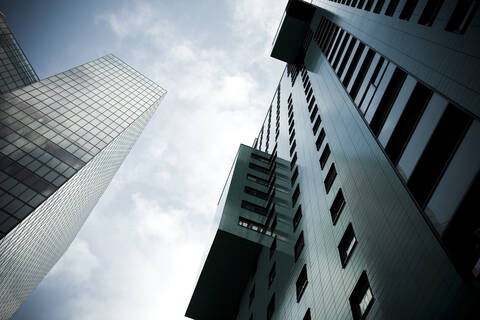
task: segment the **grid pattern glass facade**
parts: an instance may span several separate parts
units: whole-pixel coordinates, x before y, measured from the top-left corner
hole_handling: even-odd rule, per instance
[[[4,17],[0,12],[0,92],[1,94],[12,91],[38,81],[38,77],[17,42],[5,21]]]
[[[0,238],[4,236],[112,141],[141,115],[161,98],[165,91],[113,56],[109,55],[73,69],[48,78],[28,86],[3,95],[0,99],[1,108],[0,117]]]
[[[0,319],[10,317],[66,250],[118,169],[159,104],[166,91],[112,55],[108,55],[99,59],[1,96],[0,197],[1,201],[0,212],[0,294]]]

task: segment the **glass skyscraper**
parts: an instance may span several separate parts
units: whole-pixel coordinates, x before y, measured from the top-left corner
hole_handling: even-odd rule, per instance
[[[10,70],[11,79],[2,75],[9,91],[0,96],[0,307],[0,318],[9,318],[22,302],[35,288],[66,250],[113,177],[160,103],[166,91],[114,56],[108,55],[37,82],[31,66],[25,67],[26,58],[22,55],[19,63],[11,63],[19,74],[30,74],[22,87],[17,80],[13,86],[8,85],[15,76]],[[2,41],[3,53],[10,49],[5,48]]]
[[[337,319],[479,319],[480,277],[480,207],[478,203],[480,158],[480,128],[478,103],[480,99],[479,1],[320,0],[308,1],[289,0],[273,43],[272,57],[284,61],[286,65],[259,133],[250,148],[241,146],[219,202],[218,225],[186,313],[191,319],[284,320]]]

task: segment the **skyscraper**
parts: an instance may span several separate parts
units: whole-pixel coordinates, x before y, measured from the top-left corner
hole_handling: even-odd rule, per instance
[[[0,98],[0,308],[0,319],[9,318],[64,253],[106,188],[158,106],[166,91],[114,56],[108,55],[61,73],[2,94]],[[21,64],[12,64],[14,68],[24,68],[26,60],[23,56]]]
[[[205,261],[186,313],[192,319],[447,319],[478,319],[480,256],[480,209],[475,197],[479,194],[480,140],[478,71],[480,67],[478,1],[398,1],[394,0],[340,1],[316,0],[311,3],[290,0],[275,36],[271,56],[287,63],[259,134],[251,148],[241,146],[219,202],[219,226]]]

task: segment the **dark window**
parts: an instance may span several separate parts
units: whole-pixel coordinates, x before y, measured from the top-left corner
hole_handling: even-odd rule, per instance
[[[390,2],[386,9],[385,14],[387,16],[393,16],[394,13],[398,5],[399,1],[400,0],[390,0]]]
[[[251,174],[247,174],[247,179],[251,181],[255,182],[264,186],[266,186],[268,185],[268,181],[264,179]]]
[[[336,55],[336,57],[332,64],[332,68],[335,70],[342,56],[345,49],[345,47],[348,41],[351,37],[348,33],[346,33],[343,39]],[[344,60],[349,58],[348,57],[346,52]],[[354,41],[353,37],[352,40],[350,43],[354,42]]]
[[[291,133],[294,128],[294,123],[296,122],[292,121],[289,128],[289,135]]]
[[[297,154],[295,151],[295,154],[294,154],[290,164],[290,169],[292,170],[296,163],[297,159]]]
[[[373,5],[374,1],[375,0],[368,0],[365,6],[364,10],[369,11],[370,11]]]
[[[328,159],[331,152],[328,144],[327,143],[323,151],[319,161],[320,163],[320,164],[322,171]]]
[[[275,216],[272,222],[271,227],[271,232],[273,233],[275,231],[278,221],[278,219],[276,215]]]
[[[322,127],[322,130],[321,130],[319,135],[316,141],[316,145],[317,151],[319,150],[323,142],[326,135],[324,130]]]
[[[357,41],[355,38],[352,38],[347,49],[343,59],[337,72],[337,76],[341,76],[346,66],[354,47]]]
[[[374,50],[368,49],[368,51],[364,60],[350,91],[350,95],[355,102],[356,97],[361,86],[369,69],[375,54]]]
[[[275,294],[273,294],[267,307],[267,320],[272,320],[275,309]]]
[[[331,216],[333,225],[335,225],[345,205],[345,199],[341,188],[340,188],[337,193],[331,206],[330,209]]]
[[[303,249],[305,244],[304,239],[304,234],[302,230],[295,244],[294,249],[294,258],[295,262],[297,261]]]
[[[335,55],[335,51],[336,53],[339,44],[345,32],[342,28],[341,30],[338,34],[338,36],[335,41],[335,43],[330,53],[330,55],[328,59],[331,64],[333,59],[333,58]]]
[[[356,285],[349,299],[354,320],[360,320],[365,318],[372,306],[374,302],[373,294],[365,271],[364,270]]]
[[[294,207],[297,201],[300,194],[300,189],[298,184],[295,190],[293,195],[292,196],[292,207]]]
[[[263,207],[250,202],[245,200],[242,200],[241,207],[248,210],[261,215],[266,215],[266,209]]]
[[[254,285],[251,290],[249,296],[249,305],[250,307],[254,299],[255,295],[255,285]]]
[[[303,320],[311,320],[311,312],[310,308],[308,308],[303,318]]]
[[[418,2],[418,0],[407,0],[399,16],[400,19],[405,20],[409,20],[414,11],[416,6]]]
[[[309,104],[308,107],[309,112],[311,111],[313,106],[315,102],[315,97],[311,97],[313,98],[311,99]]]
[[[424,111],[432,95],[432,91],[421,83],[417,83],[397,123],[385,148],[386,152],[393,164],[397,165],[400,158]]]
[[[296,140],[294,140],[292,145],[290,149],[290,155],[291,157],[294,151],[295,151],[296,145]]]
[[[347,228],[339,244],[338,248],[340,256],[342,267],[344,269],[355,248],[357,244],[357,240],[351,223],[347,226]]]
[[[391,78],[381,99],[373,117],[370,124],[370,127],[373,133],[378,136],[386,120],[397,97],[398,93],[403,85],[404,81],[406,77],[406,73],[400,69],[396,68]]]
[[[291,178],[291,185],[292,187],[295,183],[299,173],[298,167],[296,167],[293,174]]]
[[[293,231],[295,232],[301,220],[302,216],[302,209],[300,204],[293,219]]]
[[[331,167],[330,168],[324,181],[326,192],[328,194],[330,189],[337,175],[336,169],[334,164],[332,163]]]
[[[289,139],[289,143],[291,144],[295,136],[295,130],[293,130],[291,134]]]
[[[253,313],[252,313],[249,318],[249,320],[253,320]]]
[[[254,153],[251,153],[251,156],[252,158],[267,164],[270,164],[270,158],[265,157]]]
[[[277,246],[277,238],[275,235],[275,238],[273,240],[269,250],[269,256],[271,259],[273,255],[276,250]]]
[[[418,21],[418,23],[422,25],[431,26],[433,23],[442,5],[444,0],[428,0],[422,13]]]
[[[245,186],[244,191],[246,193],[250,195],[254,196],[263,200],[265,200],[268,198],[268,194],[264,192],[258,190],[248,186]]]
[[[312,112],[310,116],[310,120],[312,123],[314,119],[318,112],[318,107],[316,104],[315,107],[314,107]]]
[[[470,117],[455,106],[449,104],[447,107],[428,142],[409,179],[407,185],[414,197],[422,208],[424,207],[430,197],[433,190],[440,179],[451,158],[461,141],[471,122]]]
[[[380,13],[383,7],[385,0],[378,0],[375,7],[373,11],[375,13]]]
[[[296,293],[297,303],[299,302],[308,284],[307,272],[306,268],[306,264],[305,264],[302,269],[297,279],[296,284]]]
[[[268,174],[269,173],[268,168],[263,167],[259,165],[253,163],[249,163],[249,168],[253,169],[262,173]]]
[[[360,0],[358,3],[357,8],[362,9],[363,6],[365,2],[365,0]]]
[[[308,102],[309,102],[311,97],[312,97],[313,91],[311,87],[307,95],[306,100]]]
[[[321,119],[320,115],[318,115],[316,120],[312,129],[314,135],[316,135],[317,132],[321,123]]]
[[[268,284],[268,288],[270,288],[275,278],[276,274],[276,263],[274,263],[269,273]]]
[[[449,20],[445,29],[447,31],[454,32],[462,34],[466,31],[479,5],[479,0],[458,0],[455,8]]]
[[[348,69],[342,82],[345,87],[347,87],[355,70],[361,56],[364,50],[365,46],[363,43],[359,43],[359,44],[350,64]]]

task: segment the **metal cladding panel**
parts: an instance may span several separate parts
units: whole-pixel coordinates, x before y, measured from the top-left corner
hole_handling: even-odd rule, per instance
[[[66,250],[103,193],[161,101],[165,91],[113,56],[109,55],[6,95],[11,108],[1,117],[7,124],[16,123],[12,120],[27,107],[31,110],[16,121],[30,128],[27,135],[23,135],[26,129],[8,133],[20,136],[13,144],[20,139],[24,140],[22,144],[18,144],[16,152],[35,159],[29,163],[47,158],[43,165],[55,164],[48,172],[58,174],[60,170],[70,170],[71,176],[58,185],[51,183],[55,189],[21,220],[7,230],[0,243],[0,318],[9,318],[40,282]],[[22,201],[22,194],[15,194],[19,190],[28,191],[38,185],[29,180],[21,180],[9,169],[12,165],[24,170],[28,169],[28,164],[13,158],[8,154],[1,155],[8,160],[9,167],[2,167],[2,196],[8,195]],[[6,189],[6,182],[13,180],[23,188]],[[103,109],[103,114],[92,117],[92,113]],[[4,221],[2,226],[15,217],[14,213]],[[31,171],[37,179],[42,173]],[[52,143],[46,144],[45,139],[50,139]],[[40,104],[44,107],[35,110]],[[8,137],[1,136],[7,142]],[[3,206],[2,213],[7,214]],[[76,157],[77,162],[71,162]],[[13,112],[16,108],[21,110]]]

